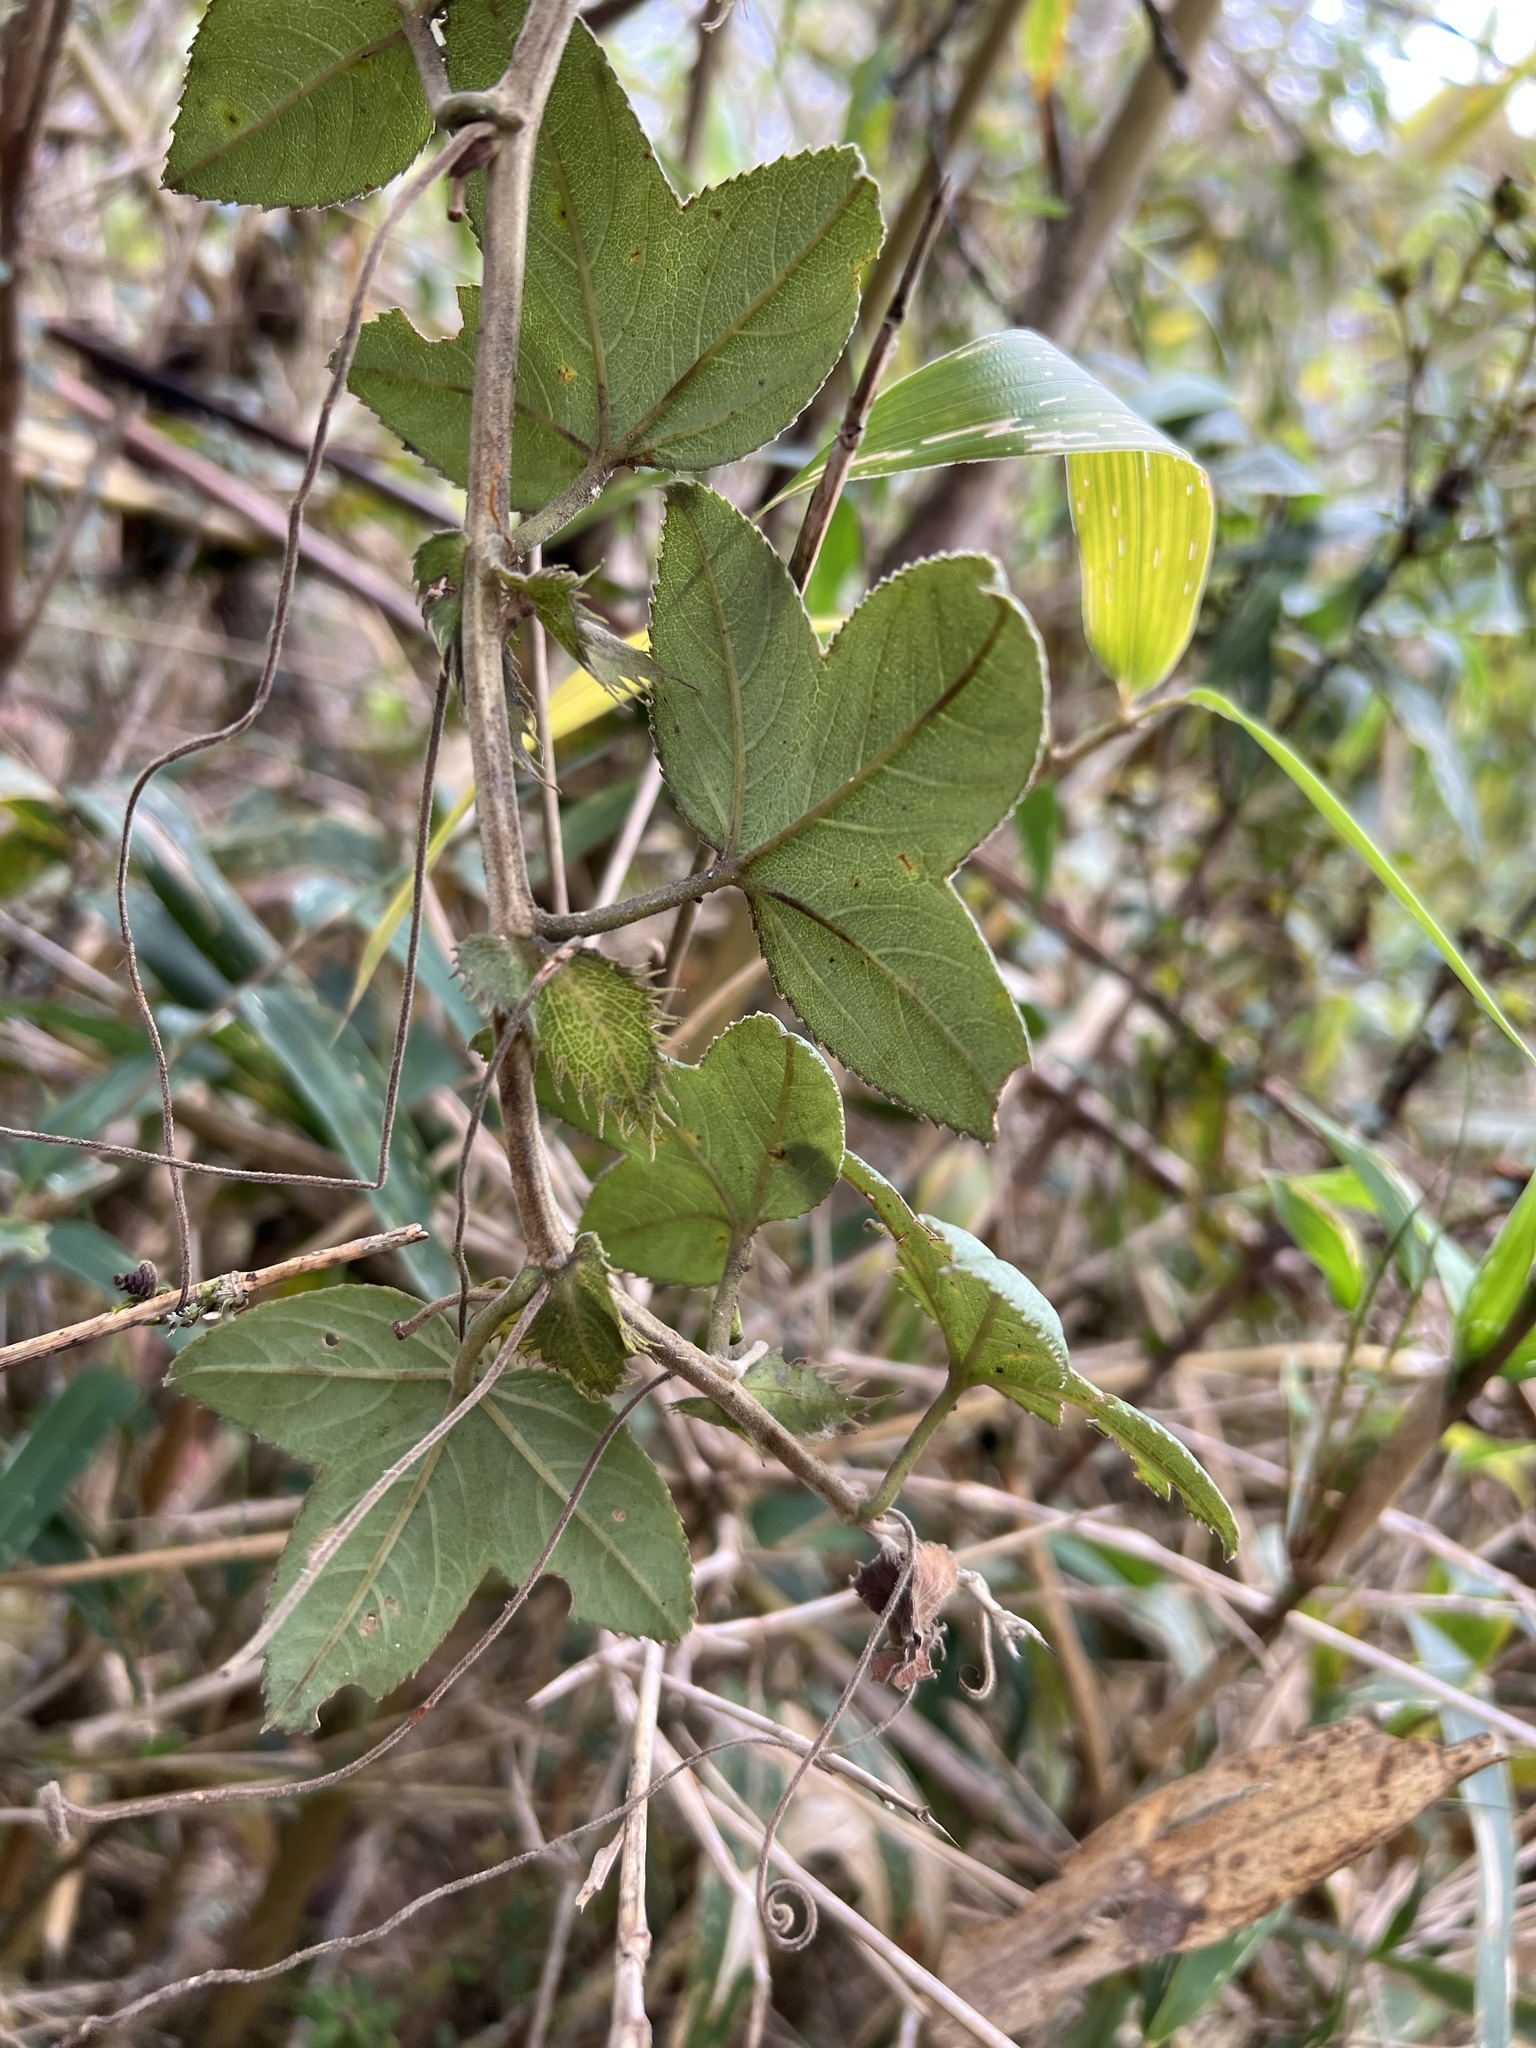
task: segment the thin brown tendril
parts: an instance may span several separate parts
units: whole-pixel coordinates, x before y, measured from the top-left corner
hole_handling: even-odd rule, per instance
[[[777,1832],[800,1784],[822,1755],[869,1669],[881,1639],[911,1581],[917,1554],[917,1540],[912,1524],[899,1511],[891,1510],[888,1517],[906,1533],[906,1554],[894,1587],[834,1708],[791,1775],[764,1831],[757,1867],[756,1888],[758,1910],[767,1933],[778,1947],[790,1953],[801,1951],[815,1939],[819,1914],[813,1898],[797,1880],[787,1877],[768,1883],[768,1870]]]

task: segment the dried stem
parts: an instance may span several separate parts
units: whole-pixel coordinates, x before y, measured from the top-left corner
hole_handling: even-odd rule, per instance
[[[863,435],[881,381],[907,315],[908,308],[953,196],[953,180],[945,175],[933,192],[897,287],[873,343],[809,503],[789,561],[789,573],[798,590],[805,590]]]
[[[614,1958],[614,1978],[609,2048],[649,2048],[651,2029],[645,2010],[645,1973],[651,1947],[645,1897],[648,1819],[663,1653],[662,1644],[649,1640],[645,1646],[634,1718],[628,1792],[630,1811],[624,1826]]]
[[[188,1304],[193,1320],[216,1319],[221,1313],[240,1308],[248,1295],[304,1275],[322,1272],[334,1266],[388,1253],[427,1240],[428,1230],[416,1223],[323,1249],[302,1253],[263,1269],[234,1271],[198,1284]],[[126,1305],[76,1324],[32,1337],[0,1349],[0,1369],[82,1344],[136,1326],[171,1320],[181,1312],[183,1298],[178,1290],[169,1288],[142,1302]]]
[[[19,438],[26,370],[22,334],[22,301],[26,279],[26,222],[35,150],[50,88],[72,11],[70,0],[23,0],[9,14],[0,37],[3,89],[0,93],[0,688],[12,669],[18,627],[24,547],[23,490],[18,462]]]

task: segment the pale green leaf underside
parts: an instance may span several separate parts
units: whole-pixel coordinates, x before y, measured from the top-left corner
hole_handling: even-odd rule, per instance
[[[964,1229],[912,1211],[896,1189],[863,1160],[847,1153],[842,1174],[869,1201],[896,1244],[903,1277],[914,1298],[941,1330],[949,1354],[951,1384],[992,1387],[1053,1426],[1060,1423],[1064,1403],[1081,1409],[1097,1428],[1131,1456],[1138,1476],[1165,1499],[1175,1489],[1193,1514],[1217,1533],[1230,1554],[1238,1538],[1231,1512],[1214,1483],[1182,1444],[1153,1419],[1093,1386],[1070,1367],[1066,1342],[1057,1312],[1027,1278]]]
[[[650,638],[662,677],[652,693],[653,734],[671,795],[704,838],[740,864],[733,880],[747,894],[774,982],[811,1030],[844,1064],[905,1105],[977,1136],[991,1137],[997,1090],[1028,1054],[1023,1027],[979,932],[947,878],[1014,805],[1032,777],[1046,734],[1047,682],[1038,635],[987,557],[957,555],[919,563],[877,586],[823,652],[788,573],[751,521],[700,485],[670,490]]]
[[[548,1063],[557,1087],[589,1105],[597,1114],[611,1113],[621,1124],[649,1130],[654,1120],[662,1075],[659,1045],[659,1010],[651,989],[620,964],[596,953],[578,953],[563,964],[535,998],[533,1014],[538,1049]]]
[[[1489,988],[1386,853],[1332,791],[1284,740],[1220,693],[1203,687],[1191,691],[1189,700],[1239,725],[1278,764],[1321,814],[1340,839],[1358,855],[1406,911],[1487,1016],[1533,1065],[1536,1058]]]
[[[308,1727],[325,1698],[349,1683],[380,1699],[418,1669],[451,1626],[489,1569],[518,1584],[530,1569],[611,1413],[553,1374],[515,1370],[371,1512],[277,1633],[267,1652],[266,1693],[271,1721],[286,1728]],[[199,1336],[174,1362],[170,1378],[179,1390],[320,1469],[276,1573],[273,1602],[293,1583],[310,1548],[445,1412],[454,1342],[450,1325],[439,1317],[402,1343],[391,1326],[420,1304],[387,1287],[342,1286],[263,1305]],[[568,1583],[575,1617],[624,1633],[677,1641],[692,1621],[691,1570],[681,1524],[660,1477],[626,1431],[608,1449],[549,1567]]]
[[[1059,1402],[1070,1373],[1067,1346],[1057,1312],[1025,1276],[998,1258],[969,1232],[913,1212],[890,1182],[850,1152],[843,1161],[843,1176],[868,1200],[896,1245],[904,1280],[920,1307],[941,1330],[953,1373],[965,1385],[991,1385],[1015,1398],[1034,1397],[1045,1420],[1059,1420]]]
[[[207,199],[270,206],[314,207],[346,200],[386,183],[409,165],[427,142],[432,124],[393,0],[211,0],[194,42],[165,172],[166,184]]]
[[[742,1387],[790,1433],[807,1441],[827,1437],[853,1426],[872,1404],[851,1394],[808,1362],[789,1363],[776,1351],[748,1367],[741,1380]],[[675,1404],[678,1411],[744,1435],[744,1431],[709,1399],[685,1399]]]
[[[897,381],[876,399],[849,477],[889,476],[949,464],[1036,455],[1067,457],[1069,500],[1082,558],[1084,622],[1090,644],[1112,678],[1136,692],[1166,677],[1190,641],[1205,583],[1214,535],[1214,505],[1208,478],[1198,464],[1053,344],[1027,329],[1012,329],[978,339]],[[824,453],[785,488],[781,499],[813,485],[824,466]]]
[[[597,1182],[583,1214],[582,1228],[597,1233],[613,1263],[659,1282],[704,1286],[720,1280],[731,1243],[746,1239],[766,1222],[792,1219],[815,1207],[835,1186],[843,1156],[843,1109],[835,1080],[821,1055],[766,1014],[740,1020],[716,1040],[697,1067],[668,1063],[666,1077],[669,1111],[649,1151],[639,1143]]]
[[[740,457],[770,440],[798,415],[839,357],[858,310],[858,274],[878,248],[881,229],[875,190],[853,149],[830,149],[770,163],[679,205],[599,45],[578,20],[562,61],[540,135],[531,200],[526,284],[518,374],[512,500],[519,511],[537,510],[592,462],[696,471]],[[464,332],[448,340],[428,343],[396,312],[363,329],[350,386],[405,441],[454,481],[466,481],[477,293],[460,293]],[[500,74],[523,7],[459,0],[447,24],[450,72],[457,87],[485,87]]]

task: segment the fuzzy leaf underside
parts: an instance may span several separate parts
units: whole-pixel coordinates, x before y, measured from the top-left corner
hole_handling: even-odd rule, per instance
[[[531,200],[511,491],[517,510],[536,511],[593,461],[699,471],[753,452],[796,418],[840,356],[858,309],[858,274],[878,248],[881,229],[876,193],[853,149],[831,149],[769,163],[679,205],[601,48],[578,19],[559,69],[540,134]],[[350,386],[392,430],[450,479],[466,481],[478,292],[461,289],[462,334],[436,343],[422,338],[398,312],[385,315],[362,332]],[[456,88],[483,88],[499,78],[524,11],[520,0],[456,0],[447,24],[447,63]]]
[[[596,953],[578,953],[563,964],[533,1000],[535,1039],[561,1098],[572,1097],[598,1118],[611,1117],[620,1128],[649,1132],[655,1121],[663,1078],[658,1005],[650,989],[624,966]]]
[[[906,1106],[981,1138],[991,1137],[997,1092],[1028,1053],[1023,1026],[977,927],[948,878],[1029,786],[1044,742],[1048,693],[1043,654],[1033,626],[986,557],[960,555],[921,562],[876,587],[823,653],[796,589],[761,533],[732,506],[699,485],[670,490],[650,642],[663,674],[652,694],[653,737],[674,800],[704,839],[734,859],[775,984],[819,1040],[856,1073]]]
[[[489,1569],[516,1584],[527,1574],[611,1414],[555,1374],[514,1370],[370,1512],[277,1633],[267,1651],[266,1692],[270,1721],[281,1728],[306,1728],[329,1695],[349,1683],[380,1699],[417,1670],[445,1635]],[[346,1285],[264,1304],[201,1334],[175,1361],[169,1378],[179,1390],[319,1469],[273,1581],[273,1602],[294,1582],[314,1542],[345,1515],[373,1482],[437,1423],[445,1412],[454,1342],[441,1317],[401,1342],[392,1327],[420,1304],[394,1289]],[[652,1465],[626,1431],[611,1443],[549,1566],[570,1587],[573,1617],[624,1633],[677,1641],[692,1621],[692,1589],[687,1547],[671,1498]]]
[[[540,963],[532,946],[494,934],[474,934],[460,941],[455,956],[456,971],[470,1000],[487,1016],[514,1008],[527,994]]]
[[[583,1215],[582,1229],[596,1231],[613,1263],[659,1282],[704,1286],[720,1280],[732,1241],[744,1241],[766,1222],[787,1220],[813,1209],[835,1186],[843,1156],[842,1102],[833,1076],[817,1052],[766,1014],[745,1018],[721,1035],[696,1067],[668,1063],[665,1070],[669,1107],[648,1154],[639,1142],[596,1183]]]
[[[568,1261],[549,1281],[549,1292],[521,1348],[567,1376],[582,1392],[598,1398],[613,1393],[619,1386],[631,1348],[615,1303],[609,1269],[598,1239],[588,1232],[579,1235]]]
[[[264,206],[314,207],[347,200],[386,183],[412,163],[428,139],[432,124],[393,0],[211,0],[194,42],[165,172],[168,186],[207,199]]]
[[[1191,1513],[1217,1533],[1230,1555],[1237,1545],[1237,1531],[1231,1512],[1216,1486],[1184,1446],[1159,1424],[1123,1401],[1096,1388],[1072,1369],[1057,1312],[1025,1276],[960,1227],[912,1211],[893,1185],[851,1152],[844,1161],[844,1177],[868,1200],[896,1245],[903,1278],[916,1301],[939,1327],[949,1353],[951,1380],[965,1386],[991,1386],[1038,1418],[1059,1426],[1064,1403],[1076,1407],[1132,1458],[1138,1476],[1164,1499],[1176,1490]]]
[[[744,1390],[792,1434],[806,1440],[826,1439],[856,1424],[871,1404],[852,1395],[807,1362],[788,1363],[780,1353],[773,1352],[748,1367],[740,1382]],[[741,1427],[707,1398],[690,1398],[675,1403],[678,1411],[746,1436]]]

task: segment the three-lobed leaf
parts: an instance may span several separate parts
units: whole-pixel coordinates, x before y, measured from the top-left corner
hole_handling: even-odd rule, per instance
[[[386,183],[410,165],[429,138],[431,120],[394,0],[211,0],[194,40],[165,172],[166,184],[206,199],[266,206],[314,207],[347,200]]]
[[[1059,1426],[1064,1403],[1075,1407],[1131,1457],[1137,1476],[1164,1499],[1176,1490],[1191,1513],[1218,1535],[1229,1554],[1237,1548],[1237,1527],[1221,1492],[1186,1448],[1154,1419],[1090,1383],[1070,1367],[1064,1334],[1055,1309],[1024,1275],[959,1226],[913,1212],[893,1185],[851,1152],[845,1156],[843,1176],[868,1200],[896,1245],[903,1281],[946,1340],[951,1388],[991,1386],[1031,1414]]]
[[[796,418],[840,356],[857,312],[859,273],[878,248],[881,226],[875,191],[852,148],[828,149],[764,165],[679,205],[599,44],[578,20],[560,65],[540,133],[531,194],[511,484],[513,506],[535,511],[592,465],[704,470],[756,450]],[[395,312],[362,330],[350,387],[417,452],[455,481],[466,481],[478,292],[460,291],[462,333],[429,343]],[[523,0],[456,0],[446,27],[447,61],[456,88],[484,88],[499,78],[524,13]]]
[[[739,1021],[717,1039],[697,1067],[668,1063],[665,1072],[670,1107],[649,1151],[639,1142],[595,1184],[583,1214],[582,1228],[596,1233],[615,1264],[656,1281],[704,1286],[720,1280],[733,1245],[741,1245],[766,1222],[792,1219],[815,1207],[836,1185],[843,1154],[843,1115],[837,1084],[821,1055],[771,1017],[760,1013]]]
[[[290,1729],[310,1725],[325,1698],[349,1683],[381,1698],[417,1670],[451,1626],[489,1569],[519,1584],[530,1570],[612,1414],[555,1374],[514,1370],[383,1498],[329,1563],[275,1635],[267,1651],[266,1694],[271,1722]],[[437,1317],[406,1341],[392,1327],[420,1304],[393,1289],[347,1285],[264,1304],[202,1334],[176,1359],[169,1377],[178,1389],[320,1469],[275,1575],[273,1604],[294,1584],[312,1547],[446,1412],[455,1344],[448,1323]],[[692,1620],[691,1572],[686,1542],[668,1490],[626,1430],[606,1450],[549,1564],[569,1585],[574,1617],[624,1633],[677,1641]]]
[[[1063,455],[1067,460],[1069,504],[1082,560],[1084,625],[1092,649],[1114,679],[1136,693],[1161,682],[1184,652],[1194,628],[1211,558],[1216,520],[1209,478],[1194,460],[1048,340],[1028,329],[1010,329],[980,338],[896,381],[875,399],[849,478],[891,476],[948,464],[1034,455]],[[824,468],[824,453],[794,479],[780,497],[811,487]]]
[[[903,1104],[976,1136],[991,1137],[997,1092],[1028,1053],[1023,1026],[982,937],[948,878],[1028,787],[1044,743],[1048,688],[1039,636],[989,558],[964,555],[920,562],[876,587],[823,653],[797,590],[763,536],[740,512],[700,485],[670,490],[650,641],[663,677],[651,696],[654,740],[672,798],[701,836],[734,863],[776,985],[811,1030],[844,1064]]]

